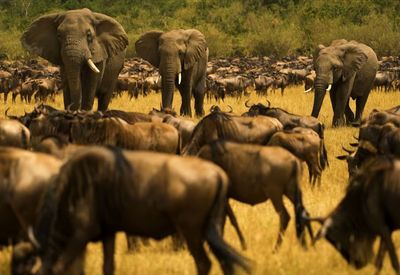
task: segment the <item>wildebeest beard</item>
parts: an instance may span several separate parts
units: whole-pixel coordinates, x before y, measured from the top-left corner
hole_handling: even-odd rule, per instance
[[[73,157],[71,161],[66,163],[61,169],[59,174],[54,178],[53,182],[44,197],[39,217],[34,230],[40,244],[43,263],[50,269],[60,254],[79,225],[74,224],[77,215],[86,215],[85,219],[91,224],[95,225],[93,234],[97,234],[95,238],[87,241],[96,241],[102,237],[104,226],[111,221],[118,220],[118,216],[122,209],[130,207],[129,200],[125,198],[127,189],[131,185],[129,181],[133,174],[132,168],[125,158],[121,149],[116,147],[108,146],[108,151],[112,155],[97,154],[94,148],[91,154],[86,154],[82,157],[78,154]]]

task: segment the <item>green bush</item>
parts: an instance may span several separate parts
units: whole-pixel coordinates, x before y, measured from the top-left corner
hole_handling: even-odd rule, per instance
[[[20,46],[19,36],[32,20],[43,14],[58,11],[85,7],[113,16],[123,25],[129,36],[130,44],[127,50],[129,56],[135,56],[134,43],[143,32],[156,29],[165,31],[180,28],[196,28],[205,33],[210,50],[210,56],[259,55],[269,55],[282,56],[294,54],[310,54],[318,44],[328,45],[332,40],[340,38],[353,39],[368,44],[380,55],[400,55],[400,1],[394,0],[265,0],[151,0],[144,1],[127,0],[0,0],[0,33],[3,38],[0,42],[0,53],[6,54],[8,58],[24,57],[26,53]]]

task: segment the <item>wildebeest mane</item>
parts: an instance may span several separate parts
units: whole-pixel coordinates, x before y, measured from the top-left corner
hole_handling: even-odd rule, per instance
[[[60,172],[54,180],[56,185],[48,191],[44,204],[48,210],[41,213],[41,220],[43,225],[38,224],[35,234],[42,234],[41,239],[49,238],[48,243],[57,253],[61,250],[75,229],[74,220],[69,218],[72,213],[83,211],[84,215],[91,215],[87,218],[103,227],[108,221],[117,220],[120,212],[124,209],[129,206],[129,200],[125,198],[132,176],[132,168],[124,156],[122,149],[115,147],[109,146],[107,147],[91,147],[87,151],[79,152],[72,157],[70,161],[63,165]],[[51,229],[46,231],[46,221],[51,220]],[[84,207],[94,211],[85,213],[86,209],[82,208],[82,201]]]

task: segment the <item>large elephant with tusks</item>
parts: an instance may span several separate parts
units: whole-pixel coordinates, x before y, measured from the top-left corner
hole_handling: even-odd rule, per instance
[[[107,109],[120,72],[123,66],[128,39],[123,27],[114,19],[103,14],[93,12],[88,9],[79,9],[45,15],[40,17],[33,22],[24,33],[21,38],[22,45],[30,52],[40,56],[59,66],[63,84],[64,104],[65,108],[91,110],[94,103],[94,98],[98,97],[98,109],[102,111]]]
[[[204,116],[203,102],[205,94],[206,82],[206,73],[208,57],[208,50],[205,37],[201,32],[195,29],[184,30],[180,29],[167,32],[155,31],[148,32],[144,34],[136,41],[135,46],[137,54],[144,59],[150,62],[153,66],[158,67],[162,78],[162,108],[172,108],[174,89],[176,84],[182,98],[182,103],[180,111],[181,115],[192,115],[190,103],[192,92],[195,99],[195,110],[197,116]]]
[[[363,111],[373,84],[378,66],[378,61],[375,53],[369,46],[357,42],[342,39],[334,40],[329,47],[319,45],[314,56],[314,63],[316,74],[314,85],[315,91],[312,116],[318,117],[326,91],[329,90],[333,111],[333,126],[341,126],[345,124],[360,124]],[[356,100],[356,110],[355,117],[349,106],[349,101],[350,97]]]

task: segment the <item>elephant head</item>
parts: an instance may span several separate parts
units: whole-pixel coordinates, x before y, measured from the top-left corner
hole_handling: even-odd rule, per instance
[[[200,59],[205,57],[208,53],[206,41],[204,35],[196,29],[189,29],[187,30],[175,30],[168,32],[153,31],[143,34],[138,40],[135,45],[137,54],[144,59],[150,62],[153,66],[158,67],[162,78],[162,108],[172,108],[173,95],[176,79],[179,86],[181,84],[182,76],[182,72],[191,70],[195,63]]]
[[[367,56],[355,41],[347,41],[342,39],[333,41],[329,48],[319,44],[314,55],[314,65],[316,73],[316,76],[314,84],[315,92],[312,116],[318,117],[326,91],[327,89],[329,91],[332,86],[339,85],[354,80],[355,73],[367,62],[368,58]]]
[[[30,52],[38,55],[61,67],[61,71],[69,92],[64,95],[64,106],[72,105],[69,107],[73,110],[81,108],[82,100],[82,93],[90,93],[94,99],[95,91],[89,91],[81,81],[82,71],[91,69],[96,78],[102,77],[106,60],[122,51],[127,47],[128,39],[123,27],[114,19],[103,14],[93,12],[88,9],[82,9],[50,14],[42,16],[35,20],[23,34],[21,38],[22,45]],[[101,65],[100,70],[95,64]],[[90,79],[85,79],[88,83]]]

